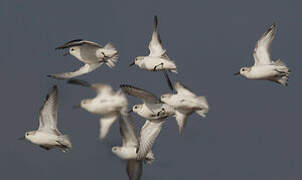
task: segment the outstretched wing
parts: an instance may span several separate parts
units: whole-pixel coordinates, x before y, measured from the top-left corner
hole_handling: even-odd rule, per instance
[[[97,94],[108,95],[114,95],[114,92],[111,86],[104,84],[99,83],[93,84],[91,84],[86,81],[78,79],[71,79],[67,81],[67,83],[72,84],[79,85],[84,87],[88,87],[94,90]]]
[[[53,86],[49,93],[47,95],[43,105],[40,110],[39,115],[39,126],[38,131],[43,131],[51,133],[56,133],[54,134],[60,135],[60,133],[57,129],[57,121],[58,101],[58,89],[56,85],[54,86]]]
[[[141,130],[140,136],[139,147],[137,154],[137,160],[144,160],[146,156],[151,149],[154,143],[160,132],[165,119],[161,119],[157,120],[151,120],[153,121],[148,120],[147,119]]]
[[[76,46],[84,46],[84,45],[88,46],[92,46],[100,48],[102,48],[102,46],[100,44],[90,41],[80,39],[77,39],[70,41],[66,43],[61,46],[54,48],[57,49],[64,49]]]
[[[143,164],[142,161],[134,160],[127,160],[127,167],[126,167],[128,178],[129,176],[129,180],[140,180],[140,179],[142,175],[143,168]]]
[[[98,63],[88,64],[86,64],[78,69],[74,71],[70,72],[60,73],[48,75],[46,76],[51,77],[57,79],[68,79],[82,75],[91,72],[99,67],[104,63],[102,62]]]
[[[130,85],[122,84],[120,87],[124,93],[128,93],[127,94],[132,96],[137,97],[147,103],[159,103],[160,101],[160,99],[158,97],[151,93],[147,91],[140,88],[135,87]]]
[[[152,35],[151,41],[149,43],[149,48],[150,52],[149,56],[158,57],[164,56],[165,53],[167,51],[163,48],[162,43],[160,36],[158,32],[158,27],[157,29],[158,23],[157,16],[154,16],[154,29]]]
[[[197,96],[190,90],[182,84],[180,82],[176,82],[174,85],[174,87],[176,91],[178,94],[182,94],[190,96],[195,96],[193,97]]]
[[[122,137],[122,143],[124,147],[137,147],[138,145],[138,140],[137,133],[135,129],[134,123],[130,113],[126,112],[122,112],[121,115],[121,117],[119,121],[120,125],[120,133]]]
[[[178,111],[175,111],[175,117],[177,124],[179,128],[179,134],[182,134],[187,122],[187,115],[184,114]]]
[[[105,138],[107,135],[110,129],[113,124],[119,117],[119,115],[115,113],[113,114],[107,115],[100,119],[100,133],[99,137],[101,140]]]
[[[263,35],[257,42],[256,47],[255,45],[253,56],[254,56],[255,64],[255,65],[264,64],[269,64],[271,63],[270,48],[270,47],[275,36],[276,29],[276,25],[275,23],[271,25],[271,26]]]

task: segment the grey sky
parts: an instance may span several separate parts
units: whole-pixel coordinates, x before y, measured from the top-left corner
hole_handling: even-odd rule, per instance
[[[1,179],[120,179],[126,179],[125,164],[111,153],[108,144],[119,145],[121,142],[117,123],[112,129],[106,143],[98,141],[98,117],[82,110],[73,110],[72,106],[79,103],[82,98],[94,96],[94,92],[85,88],[68,85],[64,82],[46,78],[47,74],[74,70],[82,64],[71,56],[62,57],[63,51],[54,51],[55,47],[73,39],[81,38],[104,44],[110,41],[120,50],[120,57],[116,68],[111,69],[104,65],[94,72],[79,78],[92,82],[100,82],[110,84],[117,90],[120,83],[128,83],[148,90],[158,95],[169,91],[161,73],[148,72],[136,68],[129,68],[128,64],[138,55],[148,54],[147,45],[151,36],[154,14],[159,16],[159,31],[168,54],[178,65],[179,74],[170,74],[171,79],[181,81],[196,93],[207,97],[211,108],[206,119],[199,118],[196,114],[190,117],[183,136],[179,136],[175,120],[170,118],[161,133],[154,148],[157,160],[150,166],[145,166],[143,180],[164,179],[182,180],[187,179],[228,180],[238,179],[251,180],[297,180],[302,178],[301,84],[301,34],[302,30],[301,17],[301,1],[265,1],[261,0],[247,1],[234,0],[224,1],[139,1],[110,0],[102,1],[30,1],[2,0],[0,4],[1,42],[0,66],[1,94],[1,125],[0,138],[1,142],[0,157]],[[48,90],[54,83],[59,85],[59,128],[64,134],[69,134],[73,143],[73,149],[67,154],[52,150],[48,152],[27,142],[20,142],[16,139],[27,131],[38,128],[38,111]],[[241,67],[253,64],[252,52],[256,42],[262,34],[273,22],[277,22],[277,33],[272,45],[272,59],[281,58],[293,70],[287,87],[264,81],[253,81],[231,75]],[[133,115],[138,125],[142,124],[143,120]],[[129,98],[131,105],[140,101],[134,98]]]

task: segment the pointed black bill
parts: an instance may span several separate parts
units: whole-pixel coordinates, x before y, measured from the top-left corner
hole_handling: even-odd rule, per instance
[[[174,91],[172,83],[168,75],[168,74],[167,70],[163,70],[163,73],[165,77],[169,87],[172,91],[173,92]]]
[[[64,53],[63,56],[66,56],[71,54],[68,52]]]
[[[236,73],[233,74],[235,75],[240,75],[240,72],[236,72]]]
[[[79,105],[75,105],[71,108],[73,109],[77,109],[81,108],[81,104],[77,104]]]
[[[133,62],[128,66],[130,67],[136,64],[134,63],[136,62]]]
[[[25,136],[18,138],[18,140],[25,140]]]
[[[132,113],[134,111],[132,109],[128,111],[128,113]]]

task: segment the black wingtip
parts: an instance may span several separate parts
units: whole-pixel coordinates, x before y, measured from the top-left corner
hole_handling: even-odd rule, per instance
[[[173,84],[172,83],[168,75],[168,72],[165,70],[163,70],[163,72],[169,87],[172,92],[174,92]]]
[[[157,29],[158,21],[157,15],[155,15],[154,18],[154,29],[156,30]]]
[[[67,83],[70,84],[80,85],[86,87],[91,87],[92,85],[86,81],[78,79],[72,78],[68,80]]]

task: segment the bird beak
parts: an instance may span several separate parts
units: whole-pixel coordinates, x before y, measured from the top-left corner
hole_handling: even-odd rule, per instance
[[[71,54],[68,52],[66,53],[64,53],[63,56],[66,56]]]
[[[81,108],[81,104],[77,104],[79,105],[75,105],[71,108],[76,109],[77,109]]]
[[[233,74],[235,75],[240,75],[240,72],[236,72],[236,73]]]
[[[134,110],[130,110],[129,112],[128,110],[128,113],[132,113],[133,111]]]
[[[24,140],[25,138],[25,136],[18,138],[18,140]]]
[[[133,62],[128,66],[130,67],[136,64],[134,63],[136,62]]]

